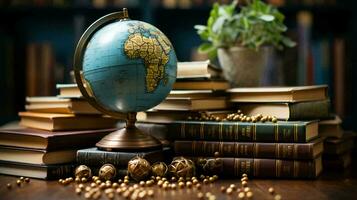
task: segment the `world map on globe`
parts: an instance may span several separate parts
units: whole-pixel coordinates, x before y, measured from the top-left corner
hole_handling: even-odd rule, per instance
[[[136,112],[150,109],[164,100],[171,90],[176,79],[177,59],[171,43],[165,35],[155,27],[147,23],[134,20],[123,20],[114,22],[106,25],[95,32],[89,41],[84,52],[83,59],[83,77],[90,91],[100,105],[108,110],[115,112]]]

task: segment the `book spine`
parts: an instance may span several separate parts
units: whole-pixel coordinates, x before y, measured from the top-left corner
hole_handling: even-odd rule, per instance
[[[140,130],[147,134],[152,136],[160,140],[163,140],[168,139],[168,130],[167,126],[163,124],[149,123],[138,122],[137,124],[136,122],[136,127]],[[119,122],[117,125],[118,128],[124,128],[125,126],[125,122]]]
[[[327,101],[306,102],[294,103],[289,105],[290,113],[289,120],[302,120],[317,119],[321,119],[328,118],[329,116],[330,100],[325,100]]]
[[[236,158],[221,158],[223,162],[223,167],[222,171],[221,176],[234,177],[241,177],[245,172],[249,177],[264,178],[309,178],[307,179],[316,178],[319,174],[319,172],[316,172],[317,166],[321,165],[321,158],[314,160],[301,161],[293,160],[267,159]],[[197,160],[201,157],[194,157],[193,160]]]
[[[68,165],[50,166],[47,167],[47,177],[44,178],[49,180],[54,179],[62,178],[70,176],[72,176],[75,168],[75,166],[74,164],[70,164]]]
[[[234,123],[230,122],[211,123],[203,122],[186,122],[182,121],[184,122],[173,123],[169,125],[169,134],[172,139],[201,140],[213,140],[228,141],[251,142],[255,141],[264,142],[306,142],[306,124],[300,123],[278,124],[280,123],[250,123],[238,122]]]
[[[219,152],[220,157],[231,157],[254,158],[269,158],[292,159],[314,159],[313,148],[313,143],[309,144],[287,143],[255,143],[233,142],[202,141],[174,141],[174,151],[176,155],[199,156],[213,156],[215,152]]]
[[[160,162],[158,161],[163,161],[164,159],[163,153],[159,151],[150,153],[135,153],[117,152],[95,151],[91,151],[81,150],[77,152],[77,163],[79,164],[83,164],[89,166],[101,166],[108,163],[113,165],[119,168],[127,167],[128,162],[134,157],[137,156],[143,157],[151,163]]]

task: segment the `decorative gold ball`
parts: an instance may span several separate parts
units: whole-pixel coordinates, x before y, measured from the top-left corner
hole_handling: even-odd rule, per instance
[[[177,157],[176,156],[169,166],[169,171],[173,176],[178,177],[191,177],[195,176],[195,165],[193,161],[189,159],[187,159],[183,157]]]
[[[207,159],[206,163],[202,166],[203,170],[205,174],[212,174],[210,175],[216,174],[220,174],[222,172],[223,168],[223,162],[220,158],[217,158],[213,159]]]
[[[84,178],[90,178],[92,175],[91,169],[87,166],[85,165],[81,165],[77,167],[76,166],[75,173],[75,177]]]
[[[157,162],[153,164],[152,167],[152,173],[154,176],[158,176],[163,177],[165,176],[168,170],[168,166],[163,162]]]
[[[105,164],[100,168],[99,173],[99,178],[103,180],[109,180],[113,179],[116,175],[116,168],[111,164]]]
[[[150,163],[146,160],[140,157],[135,157],[129,161],[128,164],[128,172],[131,177],[136,181],[139,181],[145,179],[151,172],[151,168],[152,170]]]

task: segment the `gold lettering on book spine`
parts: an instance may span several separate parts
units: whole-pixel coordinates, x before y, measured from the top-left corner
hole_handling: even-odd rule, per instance
[[[234,175],[236,176],[240,176],[240,167],[238,159],[234,158],[233,157],[234,171]]]
[[[298,140],[298,124],[294,124],[294,142],[297,142]]]
[[[294,159],[297,159],[298,157],[298,145],[294,144],[293,146],[294,150],[293,148],[293,154],[294,156],[293,155]]]
[[[201,139],[204,139],[204,131],[205,123],[203,122],[200,123],[199,134]]]
[[[253,124],[253,141],[256,141],[256,124]]]
[[[293,172],[293,177],[297,178],[298,176],[298,165],[297,167],[298,164],[299,163],[294,160],[293,163],[294,161]]]
[[[219,122],[219,139],[223,139],[223,122]]]
[[[181,127],[181,138],[185,138],[185,122],[182,122]]]
[[[280,177],[280,172],[281,166],[282,164],[280,160],[276,160],[275,162],[276,166],[276,177]]]
[[[280,158],[280,146],[278,142],[276,145],[276,158]]]
[[[259,176],[260,161],[259,159],[253,159],[253,167],[254,171],[253,169],[253,175],[255,176]]]
[[[239,122],[236,122],[235,131],[235,140],[238,141],[240,140],[238,140],[239,138]]]

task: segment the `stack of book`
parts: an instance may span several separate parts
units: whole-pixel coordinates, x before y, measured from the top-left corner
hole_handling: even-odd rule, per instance
[[[213,65],[208,61],[180,62],[178,63],[177,74],[177,79],[174,84],[173,89],[165,100],[154,108],[147,112],[139,113],[138,118],[139,121],[167,123],[177,120],[181,120],[185,119],[189,116],[194,116],[198,114],[198,112],[203,110],[208,111],[226,110],[229,106],[228,102],[227,102],[225,90],[229,88],[229,83],[221,78],[221,70]]]
[[[261,88],[237,88],[228,90],[231,102],[236,103],[236,108],[241,109],[244,114],[248,116],[259,114],[266,116],[275,116],[280,120],[276,123],[264,122],[220,121],[178,121],[168,124],[170,134],[174,140],[174,151],[176,156],[187,156],[197,159],[201,157],[213,157],[214,153],[218,152],[223,161],[223,175],[233,177],[240,177],[243,172],[255,177],[265,178],[269,177],[280,178],[316,178],[322,171],[323,138],[318,136],[318,119],[329,117],[329,104],[326,86],[309,86],[303,87]]]
[[[46,179],[52,179],[72,174],[76,156],[77,150],[81,148],[94,146],[96,142],[107,134],[116,130],[116,126],[117,120],[112,118],[103,116],[83,99],[76,96],[67,95],[66,97],[62,95],[62,85],[57,85],[60,89],[60,95],[52,97],[30,97],[26,98],[26,112],[19,112],[21,128],[9,129],[0,129],[0,173],[4,174],[22,176]]]

